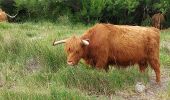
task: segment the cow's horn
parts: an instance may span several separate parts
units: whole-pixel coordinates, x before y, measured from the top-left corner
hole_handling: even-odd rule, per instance
[[[89,41],[87,40],[82,40],[83,45],[87,45],[85,46],[89,45]]]
[[[18,12],[16,15],[12,16],[6,13],[7,16],[11,18],[15,18],[18,14]]]
[[[63,43],[67,42],[65,41],[67,40],[62,40],[58,41],[54,40],[53,45],[53,46]]]

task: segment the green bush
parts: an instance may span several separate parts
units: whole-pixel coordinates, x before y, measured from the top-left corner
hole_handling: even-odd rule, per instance
[[[89,1],[85,0],[82,0],[82,7],[80,11],[80,12],[77,13],[81,19],[82,17],[85,22],[86,20],[88,24],[89,23],[92,21],[96,20],[100,20],[101,16],[102,18],[102,13],[104,12],[102,12],[106,6],[106,0],[87,0]]]
[[[144,26],[151,26],[151,17],[150,16],[146,16],[148,17],[143,21],[142,21],[141,25]]]
[[[3,9],[7,11],[11,11],[13,10],[13,12],[19,11],[19,14],[16,20],[29,20],[36,21],[36,22],[40,20],[49,20],[55,22],[62,22],[66,23],[73,22],[82,22],[87,24],[91,23],[102,22],[111,22],[115,24],[136,24],[140,25],[141,24],[146,23],[146,18],[149,14],[150,17],[155,13],[159,11],[163,12],[168,18],[166,19],[169,19],[169,15],[168,13],[170,9],[170,1],[168,0],[116,0],[49,0],[15,0],[15,2],[12,0],[12,2],[8,4],[8,1],[2,0],[1,2],[0,0],[0,5]],[[17,9],[14,9],[10,10],[11,8],[12,7]],[[6,7],[10,5],[10,8]]]
[[[28,19],[35,20],[44,19],[48,19],[53,21],[58,19],[58,17],[64,15],[68,13],[66,12],[70,12],[69,11],[68,7],[62,4],[65,1],[63,0],[49,0],[51,1],[47,0],[28,0],[30,1],[24,0],[15,0],[17,8],[18,8],[18,11],[25,9],[27,13],[28,17]]]

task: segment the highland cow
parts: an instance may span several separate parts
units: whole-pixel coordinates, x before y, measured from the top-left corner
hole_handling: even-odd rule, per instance
[[[13,18],[14,18],[18,15],[17,14],[14,16],[12,16],[6,13],[1,9],[0,10],[0,22],[8,21],[8,17]]]
[[[121,67],[125,67],[131,65],[138,64],[141,72],[144,72],[148,65],[149,64],[150,64],[152,69],[155,71],[156,77],[156,82],[160,82],[160,71],[159,50],[159,45],[160,39],[159,30],[153,27],[147,27],[133,26],[123,25],[101,24],[97,24],[88,30],[81,36],[80,37],[74,36],[70,38],[64,40],[56,41],[53,42],[53,46],[61,43],[65,43],[65,50],[67,54],[67,63],[70,65],[77,65],[81,58],[88,64],[98,69],[103,69],[107,70],[109,69],[109,65],[117,65]]]
[[[152,23],[152,26],[159,29],[163,29],[163,25],[165,21],[164,15],[161,13],[156,13],[158,14],[154,14],[152,17],[152,21],[151,19]]]

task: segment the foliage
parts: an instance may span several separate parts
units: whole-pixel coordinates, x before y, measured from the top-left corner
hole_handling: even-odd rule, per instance
[[[82,8],[78,14],[80,17],[81,18],[82,18],[88,22],[86,23],[88,23],[94,20],[99,20],[100,18],[101,16],[102,18],[102,12],[106,5],[106,0],[87,0],[89,1],[85,0],[82,0]]]
[[[140,80],[145,83],[148,81],[148,73],[140,73],[137,66],[125,69],[121,69],[111,68],[109,72],[101,71],[94,69],[80,62],[78,65],[72,68],[66,64],[66,56],[63,50],[64,49],[62,45],[59,45],[55,47],[52,46],[52,42],[55,38],[59,39],[63,39],[69,37],[73,32],[79,35],[89,28],[89,26],[85,26],[81,24],[67,25],[59,23],[55,24],[47,22],[40,22],[38,23],[30,23],[16,24],[6,23],[0,24],[0,72],[0,87],[1,85],[0,99],[12,99],[16,100],[25,99],[31,100],[45,99],[62,99],[82,99],[89,100],[89,98],[95,100],[99,98],[98,96],[103,96],[100,100],[108,99],[109,94],[114,94],[116,90],[123,90],[128,88],[129,90],[133,91],[133,87],[136,82]],[[162,59],[167,59],[162,55],[161,55]]]
[[[163,13],[167,13],[170,9],[170,1],[168,0],[159,0],[161,1],[156,3],[152,6],[156,9],[158,9]]]
[[[139,25],[145,21],[147,16],[151,16],[155,13],[159,12],[160,11],[164,13],[168,18],[166,19],[169,19],[170,2],[169,0],[15,0],[15,3],[14,0],[1,0],[0,2],[0,6],[4,9],[11,12],[10,8],[7,7],[8,3],[5,2],[12,2],[8,4],[10,4],[14,6],[9,6],[18,9],[13,9],[11,10],[16,10],[12,12],[19,12],[19,16],[16,19],[16,21],[29,20],[29,19],[37,21],[41,19],[50,20],[54,22],[59,21],[60,21],[62,16],[70,18],[65,22],[69,21],[74,22],[84,22],[88,24],[88,23],[99,22],[109,22],[117,24],[135,24]]]
[[[58,24],[47,22],[40,22],[36,23],[28,23],[18,24],[4,23],[0,24],[0,74],[0,84],[1,88],[0,95],[0,99],[4,100],[8,99],[19,100],[25,99],[32,100],[43,100],[60,99],[62,100],[75,99],[90,100],[88,99],[97,100],[108,100],[110,95],[114,95],[115,91],[121,91],[126,90],[133,93],[134,91],[134,86],[137,81],[148,82],[148,72],[144,73],[139,73],[137,66],[132,67],[125,69],[121,69],[111,68],[108,72],[96,70],[80,62],[77,66],[73,67],[66,65],[66,56],[63,50],[63,46],[59,45],[55,47],[52,46],[52,42],[55,38],[59,39],[63,39],[68,37],[74,33],[78,33],[75,35],[79,35],[89,28],[91,26],[85,26],[81,24],[71,25],[58,23]],[[170,64],[170,57],[168,48],[165,46],[161,46],[160,50],[161,54],[160,53],[161,66],[163,67],[169,68]],[[161,31],[161,43],[170,39],[169,31]],[[114,99],[117,100],[117,98]]]

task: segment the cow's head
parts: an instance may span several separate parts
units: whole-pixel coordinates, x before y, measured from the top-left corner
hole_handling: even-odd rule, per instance
[[[65,40],[55,41],[53,43],[54,46],[58,44],[65,43],[65,50],[67,54],[67,64],[71,65],[75,65],[78,64],[79,60],[81,59],[85,52],[85,48],[89,45],[89,40],[84,40],[78,37],[74,36]]]

